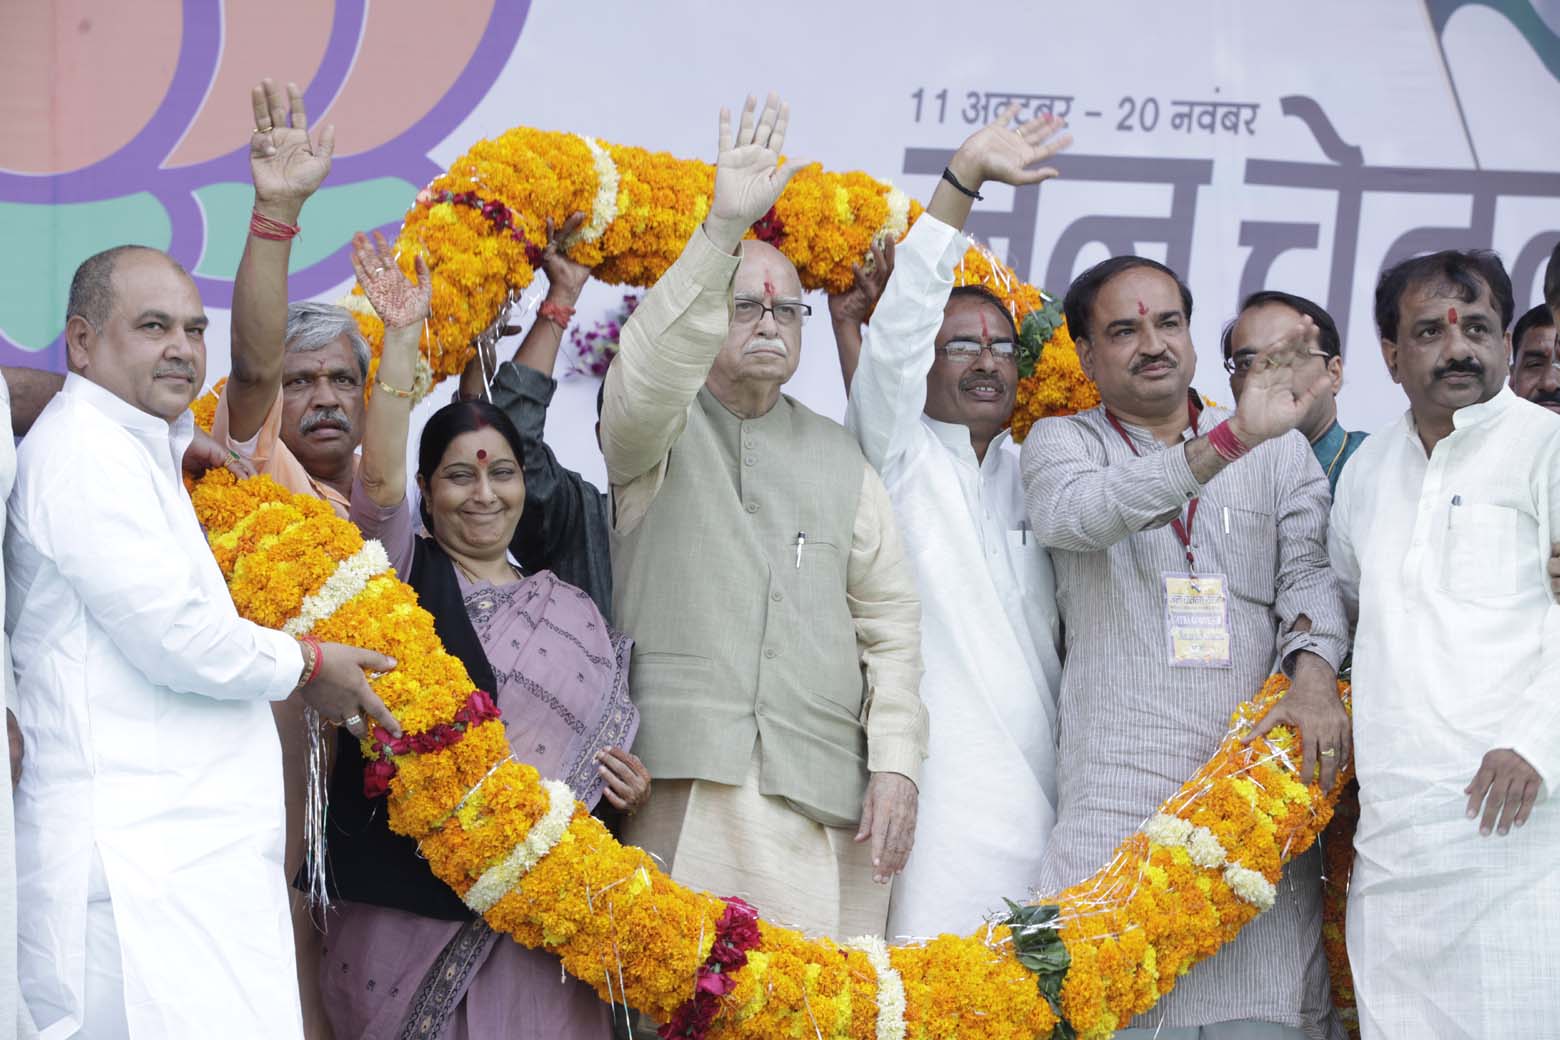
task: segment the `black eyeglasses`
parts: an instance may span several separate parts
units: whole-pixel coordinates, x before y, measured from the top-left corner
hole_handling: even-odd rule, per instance
[[[806,303],[782,301],[769,306],[762,305],[761,301],[743,298],[735,298],[733,306],[733,313],[735,321],[740,324],[757,324],[766,313],[773,314],[777,324],[784,326],[798,325],[802,323],[810,316],[812,309]]]

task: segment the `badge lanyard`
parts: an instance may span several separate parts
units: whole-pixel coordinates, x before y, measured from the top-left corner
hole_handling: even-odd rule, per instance
[[[1195,564],[1191,538],[1193,526],[1201,496],[1190,499],[1184,522],[1178,514],[1171,527],[1183,547],[1188,565],[1188,573],[1195,574]],[[1141,457],[1141,452],[1118,420],[1107,408],[1105,414],[1109,422],[1135,456]],[[1195,392],[1189,391],[1188,396],[1192,427],[1194,436],[1199,435],[1198,427],[1202,406],[1195,396]]]

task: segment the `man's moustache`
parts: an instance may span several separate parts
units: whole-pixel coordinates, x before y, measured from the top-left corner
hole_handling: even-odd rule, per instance
[[[1145,368],[1151,365],[1163,364],[1172,369],[1178,367],[1178,361],[1172,356],[1168,354],[1155,355],[1157,356],[1143,358],[1133,364],[1130,370],[1132,374],[1138,374]]]
[[[1485,369],[1481,362],[1471,358],[1463,360],[1454,360],[1436,368],[1433,373],[1434,378],[1439,380],[1453,374],[1467,374],[1483,377]]]
[[[781,340],[776,338],[763,337],[751,339],[743,349],[744,354],[752,353],[761,350],[775,350],[788,357],[789,351],[785,343]]]
[[[175,376],[182,377],[194,382],[196,378],[195,366],[189,362],[178,360],[162,362],[154,369],[153,378],[160,378]]]
[[[1533,403],[1544,405],[1554,405],[1560,408],[1560,391],[1544,391],[1530,398]]]
[[[983,375],[968,375],[960,379],[958,386],[961,391],[966,391],[978,388],[992,389],[1000,393],[1006,391],[1006,383],[999,376]]]
[[[304,435],[309,434],[322,427],[333,427],[350,434],[353,429],[352,423],[345,413],[337,408],[310,413],[299,422],[299,432]]]

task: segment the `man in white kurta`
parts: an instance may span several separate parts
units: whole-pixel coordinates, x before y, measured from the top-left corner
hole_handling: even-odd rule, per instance
[[[1504,384],[1507,349],[1500,331],[1511,318],[1511,292],[1502,270],[1454,260],[1476,288],[1463,290],[1436,256],[1408,262],[1422,267],[1384,275],[1377,310],[1389,366],[1414,405],[1396,424],[1366,440],[1341,479],[1331,518],[1330,553],[1346,598],[1359,614],[1354,660],[1354,730],[1361,805],[1346,932],[1365,1037],[1553,1037],[1560,1028],[1560,950],[1553,935],[1560,920],[1560,817],[1552,787],[1560,778],[1560,615],[1545,572],[1553,538],[1560,533],[1560,416],[1519,398]]]
[[[1004,447],[1017,377],[1014,322],[990,294],[951,297],[954,269],[969,245],[959,230],[969,212],[971,197],[945,182],[897,250],[894,268],[864,336],[849,395],[847,425],[885,481],[913,565],[922,606],[923,699],[930,715],[929,754],[922,773],[916,846],[893,888],[888,929],[890,937],[964,933],[1009,899],[1029,896],[1055,815],[1055,692],[1060,678],[1059,629],[1050,561],[1045,549],[1028,532],[1017,456]],[[981,130],[963,145],[952,163],[964,187],[975,192],[986,178],[1020,184],[1039,179],[1028,167],[1058,150],[1043,140],[1054,127],[1041,120],[1019,132],[1001,125]]]
[[[268,703],[297,689],[311,659],[305,695],[325,716],[365,730],[357,705],[397,728],[368,688],[361,667],[391,668],[389,658],[331,644],[309,656],[292,637],[240,620],[181,481],[180,462],[194,434],[187,406],[204,379],[204,316],[194,283],[168,256],[131,246],[88,258],[73,280],[66,338],[72,373],[19,449],[5,542],[6,611],[18,689],[18,715],[27,750],[16,806],[19,967],[23,994],[45,1038],[297,1037],[302,1031],[282,855],[283,804],[280,750]]]

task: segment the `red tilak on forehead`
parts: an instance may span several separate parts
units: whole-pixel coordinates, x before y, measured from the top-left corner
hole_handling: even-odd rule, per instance
[[[1447,314],[1449,323],[1453,324],[1457,324],[1459,319],[1455,307],[1449,307]]]
[[[773,282],[766,277],[763,285],[765,294],[768,296],[773,297],[775,293],[775,288]]]
[[[483,449],[478,449],[476,456],[479,461],[484,461],[487,457],[487,452]]]
[[[1140,299],[1137,304],[1138,312],[1139,316],[1144,316],[1148,314],[1148,310],[1145,304]]]
[[[981,326],[981,333],[983,342],[989,342],[990,337],[986,314],[982,312],[979,314]]]

